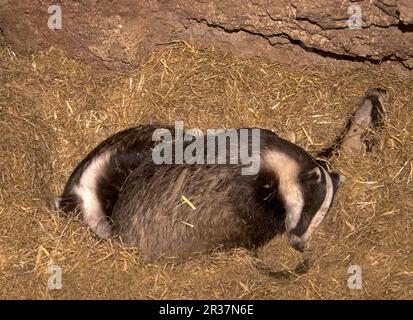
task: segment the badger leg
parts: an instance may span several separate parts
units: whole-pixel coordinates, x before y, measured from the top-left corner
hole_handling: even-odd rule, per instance
[[[354,115],[350,124],[349,130],[343,138],[342,147],[343,151],[348,152],[361,152],[366,144],[365,138],[371,130],[372,127],[378,124],[385,114],[384,106],[384,102],[389,98],[386,90],[380,88],[368,90],[361,104]]]
[[[378,88],[367,91],[361,103],[353,116],[348,122],[345,129],[336,138],[331,144],[318,151],[316,155],[317,162],[324,167],[326,167],[326,162],[338,150],[344,151],[345,153],[358,152],[362,151],[365,146],[368,147],[366,142],[370,142],[366,138],[371,131],[372,128],[382,124],[382,121],[386,115],[384,107],[385,102],[388,100],[388,93],[385,89],[379,88]]]
[[[84,221],[95,234],[101,238],[106,239],[110,238],[112,235],[112,228],[103,210],[101,200],[98,195],[99,182],[99,178],[105,175],[111,154],[110,152],[106,152],[93,159],[93,160],[84,171],[80,179],[78,184],[73,187],[73,192],[78,197],[81,211]]]

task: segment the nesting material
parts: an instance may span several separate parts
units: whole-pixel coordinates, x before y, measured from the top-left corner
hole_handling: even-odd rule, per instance
[[[320,68],[296,68],[272,64],[259,59],[243,59],[209,50],[199,50],[186,44],[177,43],[155,54],[140,68],[128,74],[111,77],[94,73],[87,65],[67,58],[54,51],[28,56],[17,55],[6,49],[0,49],[0,153],[0,298],[155,298],[244,299],[313,298],[347,299],[370,298],[413,298],[413,162],[413,81],[389,74],[377,73],[370,68],[337,70]],[[138,250],[126,249],[114,242],[97,240],[78,216],[63,217],[47,207],[48,200],[61,193],[64,184],[75,165],[98,143],[117,131],[137,124],[155,122],[171,124],[176,120],[182,120],[186,129],[231,128],[253,126],[272,129],[284,138],[293,137],[296,143],[315,155],[321,148],[332,143],[360,103],[361,98],[367,90],[375,87],[385,87],[390,93],[384,125],[371,152],[341,153],[335,154],[328,164],[347,178],[336,198],[334,207],[314,235],[308,251],[303,255],[291,249],[284,238],[280,237],[273,240],[258,253],[259,260],[274,270],[292,270],[304,258],[313,263],[307,273],[283,279],[274,278],[256,268],[256,258],[243,249],[203,256],[181,265],[147,264],[140,259]],[[47,286],[51,265],[62,269],[62,290],[50,290]],[[353,265],[361,266],[363,288],[351,290],[347,285]]]

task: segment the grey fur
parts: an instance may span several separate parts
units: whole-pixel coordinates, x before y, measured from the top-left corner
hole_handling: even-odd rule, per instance
[[[314,194],[319,193],[324,201],[323,195],[326,185],[320,182],[320,176],[312,174],[319,165],[314,160],[310,155],[301,148],[280,138],[270,131],[261,130],[261,170],[257,176],[241,175],[241,165],[155,165],[148,156],[133,172],[124,183],[112,213],[115,233],[120,236],[126,245],[137,247],[141,255],[150,260],[162,258],[170,258],[176,261],[182,261],[197,254],[211,251],[217,248],[245,247],[251,249],[259,247],[277,235],[294,228],[288,225],[286,218],[290,213],[288,203],[293,206],[296,199],[300,203],[300,196],[291,200],[286,199],[280,186],[280,180],[287,178],[290,188],[309,186]],[[282,163],[277,167],[267,155],[281,155],[287,159],[289,163]],[[307,225],[311,223],[311,216],[316,213],[319,207],[309,208]],[[297,164],[291,172],[286,169],[292,162]],[[183,200],[184,196],[195,206],[195,210]],[[297,250],[307,243],[295,243]],[[299,180],[307,172],[311,173],[304,180]]]

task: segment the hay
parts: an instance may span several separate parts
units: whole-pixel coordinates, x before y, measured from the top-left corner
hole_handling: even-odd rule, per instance
[[[177,43],[153,55],[139,70],[112,78],[95,75],[87,65],[66,58],[54,51],[28,56],[15,55],[6,49],[0,50],[0,125],[1,129],[0,142],[0,298],[7,298],[231,298],[252,299],[307,298],[355,299],[362,298],[413,298],[413,204],[412,199],[413,155],[413,81],[389,74],[379,74],[368,68],[340,70],[317,68],[293,68],[268,63],[259,59],[242,59],[209,50],[202,51],[185,44]],[[290,248],[283,237],[276,238],[259,252],[259,259],[275,270],[285,268],[290,270],[306,257],[314,262],[308,273],[285,280],[271,278],[257,269],[253,257],[243,249],[201,257],[179,266],[145,263],[134,250],[126,250],[119,245],[105,241],[98,241],[77,217],[62,218],[47,208],[47,201],[54,195],[59,194],[73,167],[92,147],[109,135],[119,130],[139,123],[184,121],[185,128],[224,128],[255,126],[272,129],[312,152],[331,142],[355,109],[366,89],[381,85],[390,91],[391,100],[387,108],[389,115],[377,145],[370,154],[338,155],[329,164],[344,174],[346,182],[338,194],[335,206],[313,238],[309,251],[304,256]],[[56,262],[63,270],[63,289],[47,290],[47,266]],[[361,265],[363,273],[363,287],[360,291],[347,289],[348,267],[353,264]]]

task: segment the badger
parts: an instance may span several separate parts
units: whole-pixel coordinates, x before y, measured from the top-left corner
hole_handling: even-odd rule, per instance
[[[89,153],[74,169],[65,185],[62,195],[54,199],[51,204],[52,209],[57,209],[66,214],[79,210],[86,224],[99,238],[108,239],[112,237],[112,228],[110,221],[112,210],[118,198],[120,190],[126,179],[137,166],[143,161],[147,152],[155,147],[159,140],[153,140],[153,133],[157,130],[163,130],[174,134],[175,127],[156,124],[150,124],[129,128],[114,134],[102,142]],[[191,134],[195,137],[201,135],[201,131],[195,131]]]
[[[301,147],[283,139],[271,131],[258,128],[246,128],[236,129],[237,136],[244,130],[259,130],[259,171],[253,175],[243,175],[241,169],[247,165],[226,161],[223,165],[216,161],[209,162],[211,154],[203,153],[204,164],[156,164],[153,160],[153,151],[159,141],[154,141],[153,136],[154,131],[161,128],[174,132],[174,128],[161,125],[143,125],[122,131],[110,137],[91,151],[72,173],[61,196],[55,200],[54,207],[68,213],[77,208],[88,226],[98,237],[106,239],[117,235],[126,246],[137,247],[140,254],[148,260],[167,258],[182,262],[194,255],[210,252],[218,248],[225,249],[239,247],[255,250],[279,234],[285,233],[291,246],[300,251],[304,251],[308,245],[312,234],[332,206],[334,197],[341,180],[339,174],[326,168],[325,162],[313,157]],[[373,123],[374,115],[384,113],[382,105],[385,90],[375,88],[367,93],[352,119],[355,124],[361,119],[369,120],[358,125],[358,143]],[[350,128],[338,140],[341,144],[352,139],[352,146],[356,143]],[[319,155],[331,154],[333,147],[320,150]],[[208,139],[208,135],[194,135],[194,140]],[[212,156],[217,161],[221,155],[215,152]],[[226,145],[226,152],[232,147],[229,141]],[[241,152],[242,144],[236,151]]]
[[[271,131],[260,129],[260,171],[255,175],[243,175],[240,164],[193,164],[172,164],[159,166],[153,162],[149,154],[125,181],[112,212],[112,217],[115,234],[119,235],[127,246],[137,247],[142,255],[151,260],[162,258],[170,258],[182,261],[195,254],[212,251],[218,247],[225,248],[244,247],[250,249],[254,249],[266,243],[276,235],[286,232],[290,243],[294,248],[300,251],[304,250],[314,229],[318,226],[330,208],[339,180],[338,174],[330,173],[320,165],[303,149],[279,137]],[[244,129],[236,129],[237,133]]]
[[[87,226],[100,238],[107,239],[112,236],[112,228],[109,221],[113,207],[117,200],[120,189],[128,176],[139,164],[144,159],[143,154],[154,146],[155,142],[152,139],[152,133],[160,126],[152,125],[143,125],[124,130],[113,135],[106,139],[90,152],[76,167],[71,174],[64,188],[62,195],[56,198],[51,205],[53,208],[58,209],[65,213],[73,212],[77,209],[81,212],[83,219]],[[166,129],[173,130],[172,127],[162,126]]]

